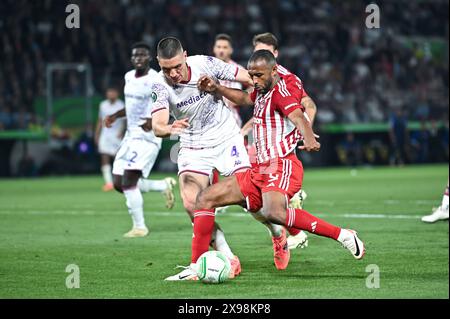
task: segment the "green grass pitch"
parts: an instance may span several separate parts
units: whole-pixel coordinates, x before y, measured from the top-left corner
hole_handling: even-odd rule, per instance
[[[226,233],[229,244],[242,261],[243,273],[238,278],[220,285],[207,285],[197,282],[164,282],[164,278],[177,272],[174,268],[177,264],[185,265],[189,263],[192,228],[179,199],[173,211],[166,210],[160,193],[144,194],[146,219],[151,232],[147,238],[125,239],[121,235],[130,229],[131,223],[122,194],[100,192],[102,181],[100,177],[45,178],[30,180],[0,180],[0,298],[449,298],[449,254],[448,221],[424,225],[419,216],[430,213],[432,206],[439,206],[448,175],[448,167],[443,165],[359,169],[352,174],[348,168],[332,169],[306,169],[304,187],[308,195],[304,208],[334,224],[357,229],[368,250],[364,259],[357,261],[335,241],[313,235],[309,235],[309,248],[293,251],[288,269],[284,271],[277,271],[273,264],[271,241],[265,228],[243,212],[240,208],[234,208],[217,218]],[[80,289],[66,288],[66,266],[74,263],[80,268]],[[367,265],[377,265],[380,271],[379,288],[367,288]]]

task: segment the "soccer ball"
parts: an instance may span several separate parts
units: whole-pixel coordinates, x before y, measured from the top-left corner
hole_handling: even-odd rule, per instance
[[[230,274],[231,269],[231,265],[229,259],[222,253],[218,251],[208,251],[200,256],[198,260],[196,265],[197,271],[197,275],[200,281],[204,283],[215,284],[221,283],[228,279]]]

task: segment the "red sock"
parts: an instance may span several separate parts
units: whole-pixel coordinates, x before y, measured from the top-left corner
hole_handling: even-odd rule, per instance
[[[292,227],[290,227],[286,229],[288,230],[288,231],[291,236],[295,236],[299,234],[301,231],[302,230]]]
[[[312,215],[304,210],[288,208],[286,216],[286,223],[287,227],[294,227],[301,230],[305,230],[312,233],[322,236],[331,238],[337,240],[341,230],[341,228],[328,223],[325,221]]]
[[[213,175],[211,184],[213,185],[218,183],[220,179],[219,172],[217,170],[213,170]]]
[[[198,210],[194,212],[194,225],[193,229],[194,235],[192,241],[192,253],[191,262],[196,263],[199,257],[204,253],[208,251],[211,238],[214,227],[215,219],[215,210]]]

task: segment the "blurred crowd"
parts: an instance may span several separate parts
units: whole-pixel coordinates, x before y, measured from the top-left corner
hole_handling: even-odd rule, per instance
[[[245,65],[252,50],[251,40],[254,34],[270,31],[278,36],[280,43],[280,62],[301,77],[309,94],[315,99],[320,109],[317,121],[326,123],[387,122],[391,112],[402,107],[411,119],[435,119],[445,117],[448,107],[448,0],[421,1],[376,1],[380,8],[381,29],[369,29],[365,26],[367,1],[352,0],[344,1],[249,0],[245,1],[217,0],[87,0],[59,1],[55,0],[2,0],[0,7],[0,128],[20,128],[33,120],[32,107],[34,99],[45,94],[45,68],[47,62],[88,62],[93,66],[95,91],[100,94],[111,84],[120,84],[124,73],[130,68],[129,51],[131,43],[142,40],[154,47],[159,39],[168,35],[180,36],[190,54],[211,54],[214,36],[221,31],[230,34],[234,41],[234,59]],[[83,92],[84,84],[75,72],[55,73],[55,94]],[[66,29],[66,6],[70,3],[78,4],[81,11],[81,29]]]

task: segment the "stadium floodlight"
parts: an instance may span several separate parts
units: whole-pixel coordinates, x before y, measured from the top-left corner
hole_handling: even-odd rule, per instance
[[[85,101],[86,117],[86,123],[92,123],[92,97],[93,93],[92,76],[92,69],[90,64],[82,63],[48,63],[46,69],[46,80],[47,86],[46,90],[47,92],[46,96],[47,106],[47,117],[46,130],[48,135],[50,136],[52,126],[53,122],[52,118],[53,114],[53,71],[67,71],[74,70],[80,73],[84,73],[85,88],[84,97]],[[89,130],[93,130],[92,126],[93,125],[89,126]]]

